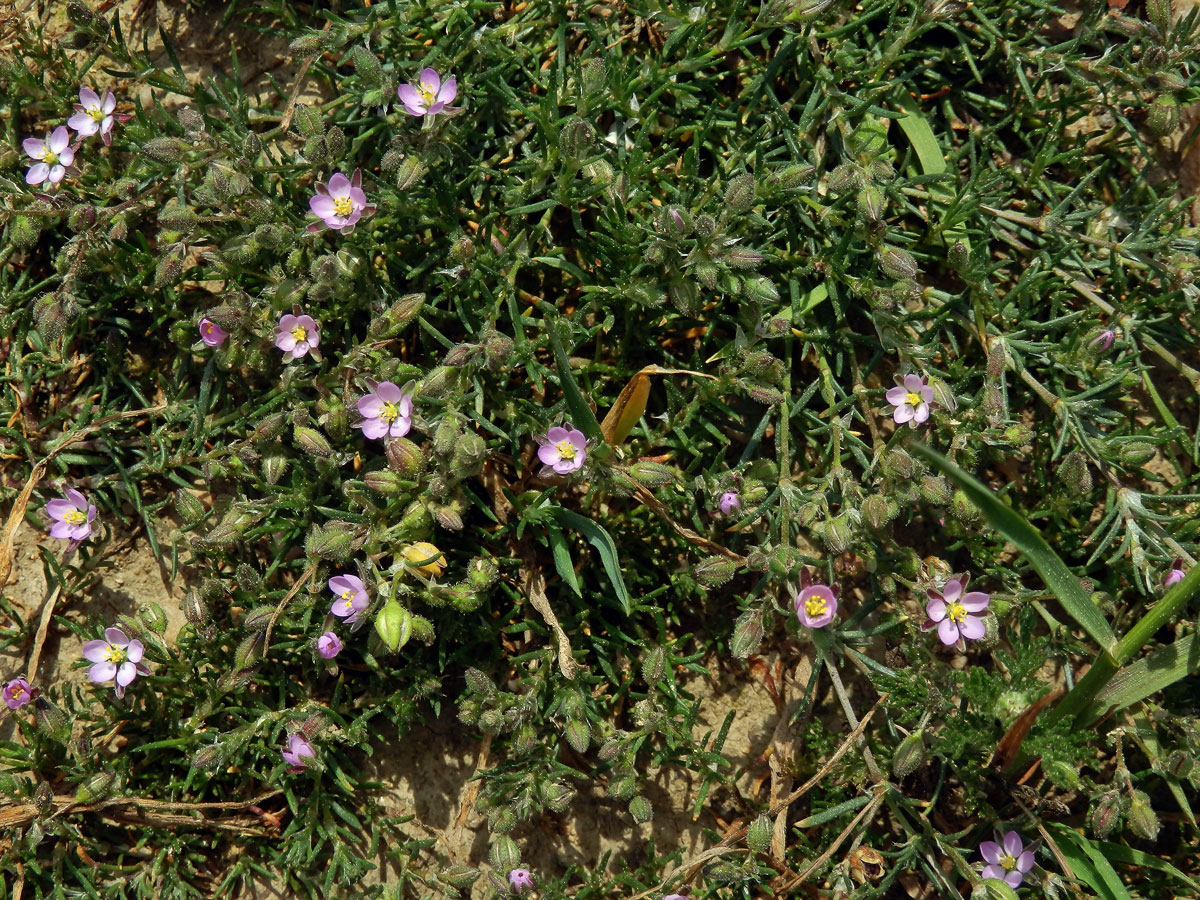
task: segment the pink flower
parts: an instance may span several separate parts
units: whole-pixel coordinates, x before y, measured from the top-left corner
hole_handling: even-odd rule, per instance
[[[91,136],[99,132],[103,143],[107,146],[111,144],[111,133],[114,123],[113,113],[116,105],[115,96],[111,91],[107,91],[102,99],[97,93],[89,88],[84,87],[79,90],[79,103],[75,105],[76,113],[68,119],[67,125],[81,136]]]
[[[310,210],[323,221],[309,224],[308,231],[320,231],[323,227],[339,231],[345,235],[351,234],[360,218],[372,216],[376,210],[376,206],[368,203],[365,193],[361,188],[361,172],[357,168],[349,179],[340,172],[334,174],[327,183],[316,182],[316,193],[310,200]]]
[[[545,436],[539,436],[535,438],[539,446],[538,454],[540,461],[544,464],[543,475],[552,472],[559,474],[567,474],[578,470],[583,466],[587,456],[585,435],[569,424],[565,427],[559,426],[552,427]]]
[[[319,326],[311,316],[286,314],[279,321],[275,330],[275,346],[284,352],[285,358],[300,359],[319,344]]]
[[[1004,835],[1002,845],[992,841],[985,841],[978,846],[980,854],[988,865],[982,870],[982,878],[987,879],[1000,879],[1014,889],[1021,885],[1024,877],[1034,866],[1035,858],[1032,850],[1026,850],[1020,837],[1016,832],[1010,830]]]
[[[325,659],[331,659],[337,656],[345,646],[335,632],[327,631],[317,639],[317,647],[319,655]]]
[[[514,893],[521,894],[533,888],[534,884],[530,871],[525,868],[515,868],[509,872],[507,879]]]
[[[69,146],[70,140],[67,128],[59,125],[43,141],[32,137],[24,139],[22,146],[25,152],[35,163],[28,169],[25,179],[27,184],[35,186],[47,181],[54,185],[60,183],[66,174],[66,168],[74,162],[75,150]]]
[[[909,373],[901,379],[897,376],[897,385],[886,392],[886,400],[894,406],[893,419],[898,424],[908,423],[911,428],[929,419],[931,409],[930,405],[934,399],[934,392],[928,383],[928,378]]]
[[[213,348],[219,347],[227,338],[228,334],[223,328],[206,317],[200,321],[199,326],[201,339],[206,346]]]
[[[1185,578],[1187,570],[1183,566],[1183,558],[1175,558],[1170,569],[1163,579],[1163,589],[1168,590]]]
[[[48,502],[45,508],[46,513],[55,521],[50,530],[51,537],[58,539],[69,539],[76,544],[90,537],[93,522],[96,516],[97,510],[82,493],[74,489],[66,491],[66,499],[55,499]]]
[[[1088,347],[1096,349],[1101,353],[1106,352],[1112,345],[1115,339],[1115,332],[1111,329],[1104,329],[1088,342]]]
[[[94,684],[115,680],[115,693],[118,698],[123,698],[126,688],[139,675],[149,675],[149,669],[141,662],[144,655],[144,645],[136,639],[130,640],[120,628],[110,627],[105,630],[105,639],[89,641],[83,645],[82,654],[85,659],[93,663],[87,675]]]
[[[358,400],[357,409],[364,419],[354,426],[362,429],[365,437],[372,439],[399,438],[407,434],[411,427],[413,404],[411,395],[403,393],[399,387],[390,381],[385,381],[374,385],[373,391]]]
[[[328,586],[336,598],[330,611],[333,615],[346,620],[349,624],[357,626],[359,622],[358,616],[369,606],[369,599],[365,584],[355,575],[338,575],[329,579]]]
[[[23,677],[18,677],[4,684],[1,693],[4,701],[10,710],[17,710],[29,703],[33,698],[33,691],[28,681]]]
[[[838,588],[819,583],[812,583],[809,569],[805,568],[801,570],[801,588],[795,599],[795,609],[801,624],[809,628],[818,629],[829,625],[835,617],[838,609]]]
[[[727,517],[731,516],[741,508],[740,496],[737,491],[731,490],[723,493],[719,502],[719,507],[722,514]]]
[[[980,592],[965,592],[970,576],[965,574],[948,580],[940,593],[931,589],[926,592],[929,598],[926,608],[928,620],[923,626],[923,630],[930,630],[936,626],[939,638],[944,645],[961,644],[961,639],[976,640],[985,636],[986,629],[981,618],[971,614],[984,612],[990,604],[990,595]]]
[[[288,743],[288,749],[281,751],[282,758],[289,766],[289,771],[294,773],[302,771],[306,768],[307,764],[306,760],[314,758],[315,752],[311,744],[303,737],[298,732],[289,736]]]
[[[417,84],[401,84],[396,92],[408,112],[414,116],[433,116],[443,112],[458,111],[447,105],[457,97],[457,83],[455,77],[448,77],[444,82],[438,71],[427,67],[420,72]]]

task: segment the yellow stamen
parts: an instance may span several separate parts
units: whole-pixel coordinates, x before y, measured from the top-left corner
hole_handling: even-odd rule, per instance
[[[88,116],[97,122],[101,122],[107,115],[101,107],[93,107],[93,108],[86,110]]]
[[[963,621],[967,616],[967,612],[962,604],[957,602],[953,602],[947,606],[947,616],[952,622],[959,623]]]
[[[18,701],[26,696],[26,690],[19,684],[14,684],[10,687],[9,691],[11,698]]]
[[[73,509],[63,515],[63,520],[75,526],[82,525],[87,521],[87,517],[85,513],[77,509]]]
[[[342,197],[333,198],[334,211],[338,216],[347,217],[352,214],[352,200],[347,196]]]
[[[565,439],[556,443],[555,448],[561,459],[568,461],[573,461],[577,454],[577,448],[568,440]]]
[[[823,597],[817,596],[811,596],[805,602],[805,612],[811,618],[816,618],[824,615],[827,611],[827,602]]]
[[[379,418],[388,423],[392,423],[399,417],[400,413],[398,405],[389,401],[385,401],[382,410],[380,411]]]
[[[1008,854],[1002,854],[999,861],[1002,868],[1006,870],[1011,870],[1017,868],[1017,862],[1015,858]]]
[[[909,405],[915,407],[919,406],[923,401],[921,395],[915,392],[908,392],[905,396],[905,402]]]
[[[307,340],[307,329],[303,326],[297,325],[290,332],[292,337],[298,342],[302,342]]]
[[[126,651],[122,648],[109,645],[104,654],[106,660],[113,663],[123,663],[127,657]]]
[[[427,108],[433,105],[435,101],[435,93],[432,85],[422,80],[417,87],[417,92]]]

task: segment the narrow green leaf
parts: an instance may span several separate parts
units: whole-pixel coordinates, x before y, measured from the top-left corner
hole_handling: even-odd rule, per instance
[[[559,508],[555,510],[554,515],[561,525],[577,530],[591,543],[600,556],[602,564],[624,611],[628,615],[631,607],[631,599],[623,581],[616,548],[612,538],[604,528],[592,520],[571,511]]]
[[[583,595],[574,569],[569,547],[561,530],[552,524],[547,524],[547,531],[556,569],[559,575],[570,587],[578,597]]]
[[[1200,671],[1200,644],[1196,634],[1192,633],[1139,659],[1119,670],[1097,695],[1086,714],[1089,720],[1093,721],[1108,713],[1120,710],[1144,699],[1189,675]]]
[[[546,330],[554,355],[559,376],[559,382],[572,417],[572,424],[586,434],[589,439],[599,442],[603,439],[599,423],[575,381],[570,368],[569,358],[557,330],[557,323],[549,318],[546,322]]]
[[[1101,841],[1096,841],[1095,846],[1107,859],[1128,865],[1154,869],[1177,879],[1190,887],[1200,895],[1200,883],[1194,880],[1166,861],[1145,852],[1120,844]]]
[[[907,114],[895,120],[911,144],[919,159],[924,174],[944,174],[947,170],[947,166],[934,132],[926,119],[914,108],[907,104],[897,104]]]
[[[1072,829],[1057,823],[1047,823],[1046,827],[1054,834],[1059,848],[1070,864],[1077,878],[1093,889],[1101,900],[1132,900],[1131,896],[1118,875],[1097,845]]]
[[[1042,535],[1019,514],[1002,502],[991,490],[944,457],[924,445],[913,444],[912,451],[939,472],[952,480],[984,515],[991,526],[1015,545],[1041,577],[1067,613],[1108,653],[1113,653],[1117,645],[1115,636],[1107,621],[1083,589],[1079,580],[1055,553]]]

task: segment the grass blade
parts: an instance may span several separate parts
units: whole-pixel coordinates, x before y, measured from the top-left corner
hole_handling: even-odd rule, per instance
[[[1123,709],[1146,698],[1185,677],[1200,671],[1200,644],[1196,634],[1192,633],[1137,660],[1118,671],[1098,694],[1085,714],[1092,722],[1109,713]]]
[[[1069,862],[1076,876],[1091,888],[1101,900],[1132,900],[1131,896],[1118,875],[1097,845],[1074,830],[1057,823],[1047,823],[1046,828],[1052,832],[1063,855]]]
[[[561,525],[572,528],[580,532],[598,552],[603,566],[624,612],[629,615],[631,607],[631,599],[624,584],[618,559],[616,547],[610,534],[604,528],[594,521],[576,513],[560,508],[555,511],[554,515]]]

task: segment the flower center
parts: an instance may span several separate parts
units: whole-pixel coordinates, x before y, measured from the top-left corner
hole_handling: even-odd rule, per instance
[[[812,596],[805,601],[805,611],[809,617],[814,618],[824,615],[827,611],[827,602],[825,598],[818,596]]]
[[[400,415],[399,407],[396,403],[385,401],[382,410],[380,411],[379,418],[388,423],[394,422]]]
[[[49,146],[46,146],[36,158],[40,158],[44,162],[49,165],[56,165],[59,161],[58,154],[53,151]]]
[[[1006,853],[1006,854],[1001,855],[999,862],[1002,868],[1009,870],[1015,869],[1017,865],[1016,859],[1011,855]]]
[[[427,108],[433,105],[435,101],[435,93],[431,84],[427,82],[421,81],[417,88],[417,92]]]
[[[963,621],[967,616],[967,612],[962,604],[957,602],[953,602],[947,606],[947,616],[952,622],[959,623]]]
[[[565,439],[556,443],[555,448],[561,459],[568,461],[573,461],[577,454],[577,450],[573,444],[568,440]]]
[[[70,524],[77,526],[83,524],[87,521],[87,517],[85,513],[77,509],[72,509],[63,515],[63,519]]]
[[[335,213],[339,216],[343,217],[347,217],[351,215],[353,209],[350,197],[346,196],[333,198],[333,204]]]
[[[915,407],[920,405],[923,401],[921,395],[915,392],[908,392],[905,396],[905,400],[906,404]]]
[[[97,122],[101,122],[106,116],[106,114],[101,107],[97,106],[87,110],[87,115]]]
[[[290,332],[292,337],[298,342],[303,342],[307,340],[307,331],[305,327],[297,324]]]
[[[18,701],[24,698],[27,693],[22,685],[18,684],[12,684],[9,689],[10,697],[14,700]]]
[[[124,648],[116,647],[110,644],[104,654],[107,661],[114,663],[123,663],[127,659],[127,654]]]

